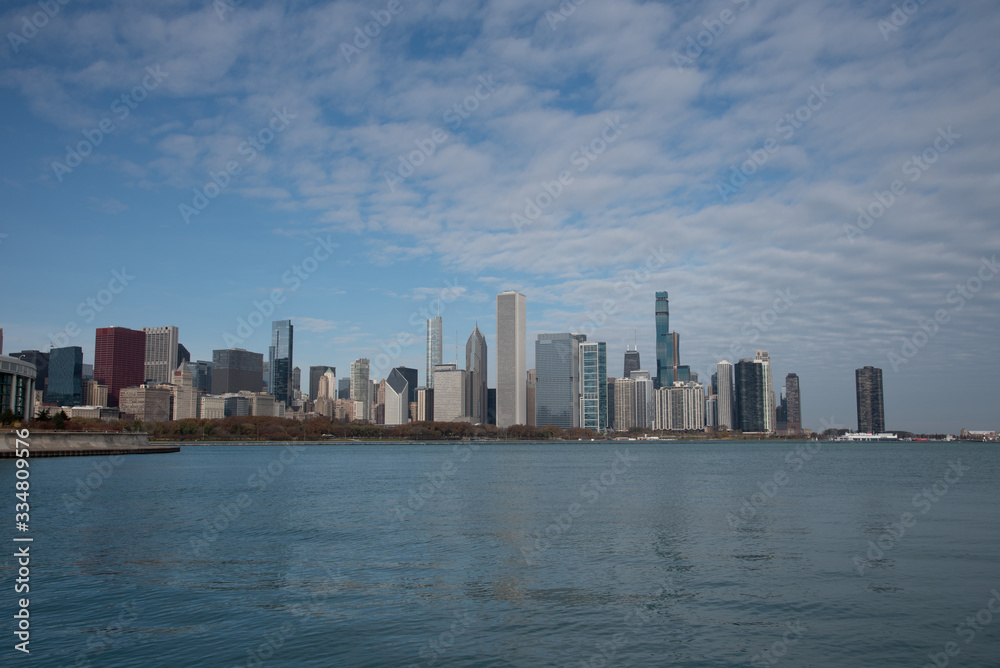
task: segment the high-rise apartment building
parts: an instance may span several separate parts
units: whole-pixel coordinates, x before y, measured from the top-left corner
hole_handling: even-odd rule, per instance
[[[368,358],[361,358],[351,364],[351,372],[350,387],[351,397],[356,403],[355,417],[359,420],[370,420],[371,395],[369,375],[370,362]]]
[[[466,413],[474,423],[486,424],[488,408],[487,368],[487,346],[485,338],[477,326],[468,338],[466,348],[466,367],[468,387],[468,405]]]
[[[257,353],[238,348],[213,351],[213,355],[211,375],[211,394],[218,395],[243,391],[259,392],[261,388],[264,362],[262,353]]]
[[[151,384],[170,384],[173,379],[173,372],[178,366],[179,329],[175,326],[142,328],[146,336],[145,345],[145,365],[144,375],[145,381]]]
[[[764,390],[764,364],[757,360],[742,359],[734,367],[735,381],[734,427],[745,432],[766,432]],[[720,387],[723,380],[720,374]]]
[[[518,424],[527,425],[526,414],[526,296],[514,291],[507,291],[497,295],[497,426],[502,429]]]
[[[785,385],[786,391],[786,431],[793,433],[802,432],[799,379],[796,373],[790,373],[786,375]]]
[[[579,426],[586,429],[603,432],[608,429],[608,416],[607,349],[606,342],[584,342],[579,343],[579,407],[580,413]]]
[[[882,369],[868,366],[856,370],[856,382],[858,429],[858,433],[885,433],[882,373]]]
[[[94,378],[98,383],[108,387],[108,402],[110,407],[119,407],[119,399],[121,390],[127,387],[136,387],[145,383],[145,332],[121,327],[108,327],[96,329]]]
[[[615,398],[615,418],[614,423],[616,431],[626,431],[636,426],[636,398],[635,381],[631,377],[616,379],[614,392]]]
[[[430,389],[434,387],[433,373],[435,366],[442,364],[443,326],[441,315],[439,315],[431,318],[426,321],[427,326],[426,341],[426,387]]]
[[[762,365],[763,383],[764,415],[765,420],[764,431],[768,433],[772,433],[776,430],[775,423],[776,414],[775,411],[775,397],[769,354],[767,351],[757,350],[755,354],[755,361]]]
[[[566,333],[539,333],[535,345],[536,392],[535,397],[535,421],[538,426],[546,426],[550,425],[565,429],[579,426],[580,371],[579,352],[580,343],[586,341],[586,335]]]
[[[728,431],[734,429],[735,421],[733,374],[733,365],[725,360],[717,363],[717,371],[713,382],[717,399],[717,408],[716,423],[719,429]]]
[[[293,384],[293,339],[294,329],[290,320],[272,321],[272,341],[269,351],[269,379],[268,388],[271,395],[286,406],[290,405],[293,396],[292,392]]]
[[[46,395],[48,403],[53,403],[60,406],[78,406],[84,403],[82,375],[83,355],[82,347],[77,346],[54,348],[50,350],[49,357],[48,382]]]
[[[630,378],[634,383],[633,387],[635,396],[634,405],[634,426],[645,428],[652,428],[654,420],[654,398],[653,393],[655,384],[647,370],[637,370],[631,372]]]

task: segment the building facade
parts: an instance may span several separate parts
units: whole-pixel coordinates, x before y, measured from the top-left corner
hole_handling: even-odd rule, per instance
[[[371,404],[369,372],[370,362],[368,358],[360,358],[351,364],[351,381],[350,385],[351,399],[356,402],[355,419],[360,420],[368,420],[370,411]]]
[[[19,420],[28,420],[34,418],[34,399],[36,375],[36,370],[33,364],[12,356],[0,356],[0,410],[11,409]]]
[[[737,362],[734,368],[735,386],[734,428],[746,432],[766,432],[764,392],[764,365],[756,360],[744,359]],[[722,384],[722,379],[720,374],[720,387]]]
[[[468,387],[468,406],[465,414],[472,418],[473,423],[486,424],[488,411],[487,364],[487,346],[485,338],[476,324],[474,331],[469,336],[466,346],[466,367]]]
[[[607,352],[607,342],[580,342],[579,347],[579,406],[580,412],[579,427],[602,432],[608,431],[608,411]]]
[[[213,357],[211,375],[211,394],[218,395],[237,392],[245,390],[256,392],[261,390],[264,363],[262,354],[249,351],[242,349],[213,350]]]
[[[579,350],[580,344],[586,340],[586,335],[566,333],[543,333],[537,335],[535,346],[535,370],[536,374],[535,411],[535,423],[539,426],[553,426],[565,429],[580,426],[580,365]]]
[[[139,386],[132,386],[121,389],[119,397],[120,402],[119,407],[121,412],[132,416],[139,421],[163,422],[171,420],[171,390],[163,388],[141,385]]]
[[[272,341],[269,350],[269,379],[268,386],[269,392],[277,401],[281,402],[286,406],[290,405],[293,395],[293,347],[294,329],[290,320],[272,321]]]
[[[46,394],[48,403],[52,403],[61,406],[74,406],[83,404],[84,400],[83,391],[83,352],[81,346],[68,347],[51,349],[49,355],[49,363],[48,386]]]
[[[518,424],[523,425],[527,424],[526,413],[526,296],[514,291],[507,291],[497,295],[496,305],[497,319],[497,426],[502,429]]]
[[[145,383],[145,346],[146,336],[145,332],[121,327],[108,327],[96,329],[94,375],[94,379],[100,384],[107,386],[109,407],[119,407],[120,391],[127,387],[136,387]]]
[[[446,422],[466,421],[471,418],[464,413],[468,402],[467,395],[468,391],[466,370],[458,369],[456,364],[438,364],[433,371],[435,385],[433,389],[434,393],[434,421]]]
[[[882,373],[883,369],[867,366],[856,370],[856,384],[858,427],[858,433],[885,433]]]
[[[179,337],[179,329],[175,326],[142,328],[146,336],[145,343],[144,379],[147,384],[172,383],[173,371],[178,367]]]
[[[724,360],[717,363],[717,370],[714,381],[717,404],[716,426],[722,430],[734,430],[734,400],[733,365]]]
[[[791,433],[798,433],[802,431],[799,379],[796,373],[790,373],[786,375],[785,386],[786,390],[786,430]]]
[[[443,329],[443,322],[441,316],[439,315],[431,318],[426,321],[427,326],[426,339],[426,387],[433,389],[434,385],[433,372],[435,367],[442,363]]]
[[[388,426],[401,425],[409,422],[409,399],[410,393],[409,382],[398,369],[393,369],[386,380],[384,395],[385,414],[384,423]]]

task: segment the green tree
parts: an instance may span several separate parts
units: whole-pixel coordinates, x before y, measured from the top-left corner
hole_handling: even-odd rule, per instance
[[[10,426],[17,420],[17,416],[10,407],[6,407],[0,413],[0,425],[5,426]]]
[[[57,430],[64,430],[66,427],[66,423],[70,421],[70,419],[63,410],[60,410],[52,419],[53,424]]]

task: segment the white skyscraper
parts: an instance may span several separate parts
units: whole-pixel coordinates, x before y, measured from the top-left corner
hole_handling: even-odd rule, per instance
[[[433,389],[434,385],[433,373],[434,367],[442,363],[442,320],[441,316],[434,316],[426,321],[427,325],[426,346],[426,387]]]
[[[527,369],[526,362],[526,296],[514,291],[507,291],[497,295],[497,402],[496,410],[497,426],[502,429],[516,424],[527,425],[526,412]]]
[[[467,371],[457,368],[457,364],[442,364],[436,366],[432,373],[435,377],[434,400],[434,420],[442,422],[453,422],[471,419],[466,414],[468,399]]]
[[[168,384],[173,382],[173,372],[178,366],[177,356],[178,352],[179,334],[178,326],[167,326],[165,327],[142,328],[146,335],[145,360],[145,380],[154,380],[158,383]]]
[[[733,406],[734,397],[733,390],[733,365],[724,359],[717,364],[717,385],[716,391],[717,397],[717,425],[719,429],[732,430],[734,425]]]
[[[757,350],[755,356],[755,361],[763,364],[763,378],[764,422],[765,432],[770,433],[775,432],[775,397],[773,389],[773,384],[771,367],[769,359],[769,354],[767,351]]]

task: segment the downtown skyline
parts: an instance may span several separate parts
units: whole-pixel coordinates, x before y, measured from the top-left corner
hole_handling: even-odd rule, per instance
[[[998,16],[988,5],[938,6],[928,3],[890,29],[893,3],[819,4],[789,12],[758,3],[581,5],[553,22],[558,5],[509,4],[468,8],[408,2],[368,45],[353,53],[354,28],[372,20],[366,3],[234,6],[220,18],[210,3],[69,3],[33,37],[0,55],[6,154],[0,160],[7,222],[0,229],[0,257],[26,286],[3,298],[4,351],[80,345],[92,364],[95,328],[176,326],[194,360],[231,346],[268,354],[272,320],[293,321],[296,366],[334,365],[343,379],[352,361],[400,346],[392,365],[425,370],[425,321],[442,309],[442,362],[463,364],[464,343],[478,321],[489,351],[488,385],[496,388],[494,295],[511,288],[527,296],[527,341],[544,332],[579,332],[608,343],[609,375],[618,377],[621,354],[636,332],[644,369],[656,373],[652,294],[668,289],[683,360],[706,383],[705,368],[770,351],[775,382],[794,371],[802,381],[804,427],[819,429],[821,416],[851,427],[855,419],[854,369],[872,365],[884,369],[886,428],[931,432],[995,428],[1000,321],[994,162],[996,90],[991,81]],[[101,142],[68,174],[52,167],[88,136]],[[18,34],[34,3],[0,13],[4,34]],[[216,187],[220,192],[186,220],[180,209]],[[721,31],[700,48],[688,50],[708,25]],[[118,27],[92,19],[113,10]],[[732,23],[717,23],[722,8],[734,11]]]

